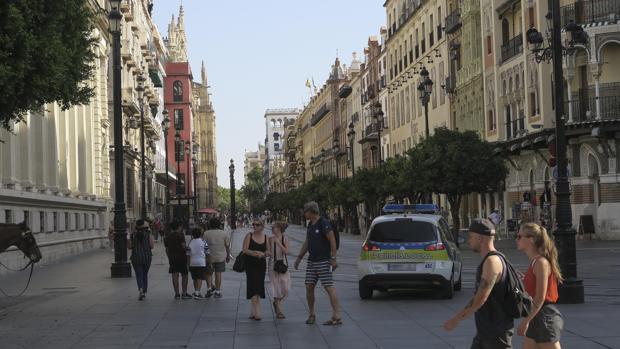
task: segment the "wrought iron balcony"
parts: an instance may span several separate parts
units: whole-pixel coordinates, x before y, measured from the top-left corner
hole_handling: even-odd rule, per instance
[[[620,0],[580,0],[571,4],[561,7],[561,11],[562,27],[566,26],[571,20],[578,24],[584,24],[598,22],[605,22],[607,21],[615,23],[620,19]]]
[[[462,22],[460,16],[460,9],[456,9],[446,17],[445,22],[445,32],[449,34],[456,32],[462,25]]]
[[[371,123],[373,124],[368,125],[363,131],[360,143],[363,143],[371,141],[378,141],[378,125],[375,123]]]
[[[520,54],[523,52],[523,35],[519,34],[505,43],[501,47],[501,63],[505,62],[511,58]]]
[[[596,97],[587,97],[581,96],[566,103],[570,106],[572,113],[572,122],[579,122],[596,120],[597,117],[596,112]],[[599,97],[600,109],[600,119],[606,120],[613,119],[620,119],[620,93],[617,92],[613,95],[603,96]],[[569,110],[567,106],[567,111]]]

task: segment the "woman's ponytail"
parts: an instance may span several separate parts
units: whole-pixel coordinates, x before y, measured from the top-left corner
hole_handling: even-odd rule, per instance
[[[522,227],[528,235],[534,238],[534,244],[539,254],[547,259],[550,264],[551,272],[560,284],[564,280],[559,267],[557,249],[553,240],[549,235],[545,228],[535,223],[527,223]]]

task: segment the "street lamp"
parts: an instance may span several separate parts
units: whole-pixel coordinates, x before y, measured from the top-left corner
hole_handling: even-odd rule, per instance
[[[347,136],[349,141],[349,150],[350,162],[353,176],[355,175],[354,156],[353,150],[355,137],[356,133],[354,129],[354,125],[351,121],[348,127],[349,132],[348,130]]]
[[[197,176],[198,158],[199,146],[196,142],[195,144],[194,142],[193,147],[192,163],[193,169],[193,187],[194,203],[193,201],[194,219],[198,218],[197,217],[197,203],[198,197],[197,192],[198,194],[196,182],[197,184]]]
[[[184,157],[183,148],[183,141],[181,138],[180,131],[181,130],[177,129],[175,135],[175,156],[177,164],[176,183],[175,189],[177,198],[177,215],[180,215],[181,209],[180,176],[180,163]]]
[[[124,160],[123,127],[121,97],[121,61],[120,40],[122,15],[119,10],[120,4],[120,0],[110,0],[111,10],[108,17],[109,21],[110,29],[113,39],[112,45],[113,65],[113,98],[114,132],[114,150],[115,184],[114,225],[114,251],[115,259],[111,266],[111,277],[115,278],[124,277],[131,277],[131,269],[130,265],[127,261],[127,253],[126,210],[124,194]]]
[[[235,168],[234,163],[232,158],[230,161],[229,171],[230,173],[230,195],[231,201],[230,212],[230,223],[231,229],[236,229],[236,210],[235,191],[235,187],[234,174]]]
[[[563,47],[561,40],[561,21],[559,0],[553,0],[552,5],[551,22],[552,20],[550,39],[546,48],[542,48],[543,41],[542,36],[535,28],[530,28],[527,33],[527,38],[531,51],[535,54],[537,62],[553,60],[553,75],[555,103],[555,133],[557,174],[556,187],[556,214],[557,226],[554,232],[556,245],[558,249],[558,259],[562,273],[565,279],[558,289],[560,303],[566,303],[575,304],[584,302],[584,290],[583,281],[577,278],[577,268],[575,232],[572,227],[572,216],[570,200],[570,189],[567,170],[565,123],[562,61],[563,55],[569,55],[575,53],[575,44],[582,44],[587,43],[587,35],[582,28],[571,22],[565,29],[570,35],[569,47]]]
[[[169,184],[168,153],[168,132],[170,125],[169,113],[167,109],[164,109],[162,113],[163,116],[163,120],[161,124],[164,133],[165,153],[165,168],[166,182],[165,205],[165,222],[169,224],[169,194],[170,196],[169,190],[170,182]]]
[[[191,211],[190,200],[191,194],[190,187],[191,163],[191,147],[190,149],[191,144],[189,140],[185,142],[185,156],[186,154],[185,160],[187,164],[186,177],[185,181],[186,183],[186,194],[187,200],[186,198],[187,214],[187,226],[189,230],[190,216]]]
[[[140,122],[141,144],[141,218],[147,218],[146,195],[146,178],[145,155],[145,142],[144,119],[144,103],[143,99],[144,95],[144,82],[147,80],[141,72],[137,77],[137,87],[135,88],[138,93],[138,98],[140,106]]]
[[[381,132],[384,127],[384,114],[382,110],[382,106],[380,102],[377,101],[374,105],[375,111],[373,115],[373,117],[375,120],[377,126],[378,138],[378,163],[380,167],[381,165],[383,160],[382,159],[382,149],[381,136]]]
[[[340,142],[338,138],[336,136],[333,140],[332,150],[334,155],[335,166],[336,172],[336,177],[339,178],[340,178],[338,162],[338,156],[340,152]]]
[[[422,80],[418,86],[419,96],[421,102],[424,106],[425,114],[425,135],[427,139],[430,133],[429,131],[428,104],[430,99],[430,95],[432,92],[433,81],[429,78],[429,74],[428,70],[424,66],[420,72],[420,76],[422,77]]]

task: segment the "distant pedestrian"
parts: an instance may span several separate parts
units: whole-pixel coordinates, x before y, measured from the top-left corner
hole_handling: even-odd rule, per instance
[[[265,298],[265,289],[266,259],[270,254],[270,248],[268,243],[268,239],[264,232],[264,222],[259,219],[255,219],[252,224],[254,230],[246,235],[243,245],[243,251],[245,255],[246,289],[246,295],[247,299],[251,300],[251,314],[249,318],[257,321],[261,321],[260,304],[260,298]]]
[[[205,295],[207,297],[212,295],[216,298],[220,298],[222,295],[221,291],[222,275],[226,268],[226,263],[230,262],[231,258],[230,247],[230,236],[222,228],[221,220],[215,216],[209,220],[209,225],[210,229],[205,232],[205,237],[210,249],[210,255],[208,256],[207,271],[207,283],[208,289]],[[213,274],[215,274],[215,280],[213,280]]]
[[[466,306],[445,323],[443,327],[448,331],[455,329],[462,320],[474,313],[477,332],[471,345],[472,349],[496,349],[512,348],[512,340],[514,325],[513,317],[506,313],[502,305],[506,297],[507,281],[507,267],[505,257],[498,252],[494,246],[495,231],[493,223],[486,219],[482,219],[473,222],[469,228],[469,237],[468,242],[471,249],[483,257],[482,261],[477,268],[475,294]]]
[[[289,246],[289,240],[284,234],[288,224],[281,222],[276,222],[272,227],[272,235],[269,240],[269,245],[272,249],[272,254],[269,260],[268,267],[271,286],[271,293],[273,297],[273,305],[277,320],[286,318],[281,309],[281,303],[288,295],[291,285],[291,280],[290,273],[288,270],[288,262],[286,256]],[[275,269],[281,269],[275,264],[286,265],[287,270],[284,272]]]
[[[187,294],[188,278],[188,266],[186,252],[186,244],[185,237],[183,233],[183,223],[177,220],[170,224],[170,233],[164,238],[164,243],[169,262],[169,272],[172,276],[172,282],[175,294],[175,299],[190,299],[193,297]],[[182,282],[182,294],[179,293],[179,275],[181,276]]]
[[[528,256],[530,263],[524,278],[525,291],[533,297],[532,313],[522,320],[518,328],[518,335],[526,337],[523,345],[523,349],[548,348],[560,348],[560,339],[564,322],[561,314],[555,305],[558,299],[558,284],[563,281],[557,258],[558,254],[554,243],[550,238],[545,228],[535,223],[528,223],[521,226],[516,238],[517,248]]]
[[[144,300],[148,287],[148,272],[150,268],[152,259],[152,250],[154,247],[154,241],[147,222],[143,219],[136,220],[136,228],[135,232],[131,233],[128,238],[127,247],[131,252],[130,260],[134,270],[139,292],[139,300]]]
[[[207,265],[207,257],[209,254],[209,247],[207,243],[203,238],[203,232],[201,228],[194,228],[191,232],[192,238],[189,243],[188,253],[189,261],[189,268],[192,278],[194,287],[194,291],[192,295],[194,299],[199,300],[203,298],[201,294],[201,289],[203,281],[206,279]]]
[[[496,227],[498,227],[502,220],[501,213],[500,215],[499,210],[495,209],[494,208],[488,218]]]
[[[332,318],[322,324],[330,326],[341,325],[342,321],[340,314],[340,308],[333,280],[333,272],[337,267],[337,247],[335,235],[331,226],[327,219],[320,216],[319,207],[316,202],[309,202],[304,205],[304,212],[305,218],[309,220],[306,237],[299,254],[294,265],[295,269],[298,269],[299,265],[306,253],[309,254],[306,270],[305,282],[306,288],[306,295],[309,311],[309,316],[305,324],[313,324],[316,322],[315,308],[315,287],[319,280],[328,294],[332,309]]]

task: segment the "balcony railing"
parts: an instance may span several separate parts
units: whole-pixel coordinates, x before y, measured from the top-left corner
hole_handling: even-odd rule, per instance
[[[521,33],[505,43],[501,45],[501,62],[503,63],[515,56],[523,52],[523,37]]]
[[[445,22],[446,24],[445,29],[446,33],[450,34],[455,32],[456,31],[460,28],[462,24],[460,16],[460,9],[456,9],[446,17]]]
[[[597,116],[596,113],[596,97],[580,97],[572,100],[566,103],[570,106],[572,113],[572,122],[578,122],[595,120]],[[615,95],[605,96],[599,97],[600,109],[600,119],[620,119],[620,93],[616,93]],[[568,106],[566,110],[568,111]]]
[[[364,142],[376,140],[378,140],[378,127],[376,123],[370,123],[363,131],[363,135],[362,133],[361,141]]]
[[[620,0],[581,0],[569,5],[561,7],[562,27],[566,26],[571,20],[578,24],[583,24],[595,22],[602,22],[606,21],[615,22],[620,18]]]
[[[525,128],[525,120],[524,111],[519,112],[520,117],[509,122],[505,123],[506,129],[506,139],[511,139],[520,137],[524,135],[526,131]]]

